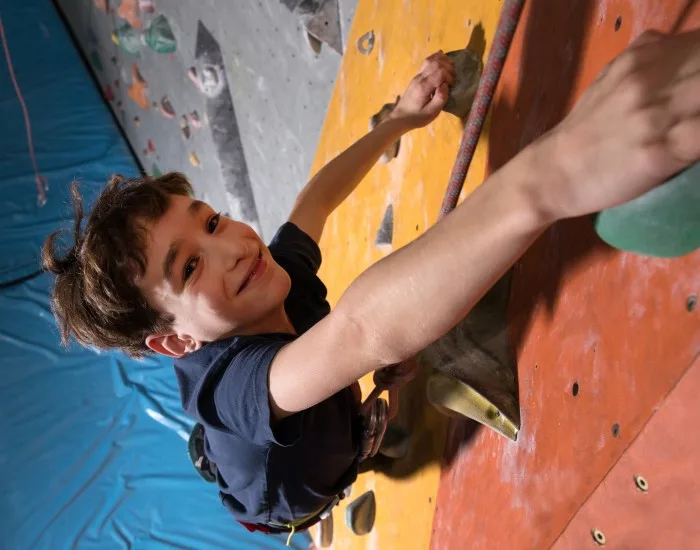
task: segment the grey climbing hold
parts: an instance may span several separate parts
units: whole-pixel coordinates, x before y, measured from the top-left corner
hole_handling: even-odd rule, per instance
[[[480,58],[475,54],[469,50],[463,49],[445,54],[454,61],[456,77],[454,83],[450,88],[448,101],[442,109],[460,118],[465,118],[470,112],[476,93],[483,69],[483,64]]]
[[[369,128],[371,132],[380,124],[389,117],[395,108],[401,96],[397,96],[396,102],[384,104],[378,112],[370,118]],[[398,139],[384,152],[380,158],[380,162],[385,164],[389,162],[398,155],[400,147],[400,139]]]
[[[312,36],[329,46],[342,56],[343,50],[342,37],[340,25],[340,13],[338,4],[338,0],[302,0],[294,9],[306,31]]]
[[[354,501],[348,505],[345,515],[345,521],[347,526],[355,535],[362,536],[368,534],[372,529],[374,525],[376,514],[376,502],[374,493],[370,490],[359,497]]]
[[[359,38],[357,44],[358,49],[363,55],[368,55],[372,52],[374,45],[375,40],[375,36],[373,30],[371,30]]]
[[[391,246],[393,241],[393,227],[394,223],[393,210],[393,205],[389,204],[386,209],[385,213],[375,239],[375,246],[381,247],[386,246]]]

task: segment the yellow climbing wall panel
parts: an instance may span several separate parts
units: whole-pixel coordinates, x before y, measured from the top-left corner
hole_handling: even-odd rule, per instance
[[[438,49],[447,51],[465,48],[474,32],[483,34],[488,53],[502,4],[499,0],[455,2],[448,0],[359,0],[312,169],[313,174],[368,131],[369,119],[383,104],[394,100],[417,72],[423,59]],[[328,287],[331,304],[335,304],[348,285],[363,271],[386,255],[410,242],[435,223],[462,134],[463,123],[451,115],[443,114],[427,128],[411,132],[402,138],[398,157],[386,165],[376,165],[358,188],[332,216],[328,222],[321,243],[324,260],[320,275]],[[414,470],[410,475],[392,476],[370,473],[362,475],[354,486],[349,502],[371,488],[378,500],[375,530],[363,537],[354,537],[344,523],[345,502],[336,509],[334,544],[335,549],[379,548],[384,549],[420,549],[429,547],[446,421],[426,404],[422,391],[419,396],[411,401],[411,406],[422,410],[411,427],[415,440],[403,471]],[[479,185],[484,179],[487,158],[486,139],[481,139],[466,182],[464,195]],[[394,211],[393,247],[381,250],[374,246],[374,240],[388,204],[392,204]],[[371,30],[375,36],[374,47],[367,56],[357,48],[358,39]],[[420,455],[433,457],[429,464],[409,464]],[[362,381],[363,393],[367,394],[372,387],[370,378]],[[488,134],[488,123],[483,134]]]

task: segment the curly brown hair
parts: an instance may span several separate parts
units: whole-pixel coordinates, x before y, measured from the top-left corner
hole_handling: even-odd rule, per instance
[[[83,207],[77,183],[73,183],[71,189],[74,211],[73,246],[60,258],[56,248],[56,238],[61,232],[55,232],[46,239],[42,253],[42,262],[45,269],[57,275],[52,295],[52,309],[59,325],[63,344],[67,345],[72,336],[83,345],[106,349],[119,348],[135,358],[150,352],[144,341],[149,334],[165,331],[170,327],[172,320],[152,308],[134,282],[145,273],[146,265],[145,249],[147,236],[144,222],[157,220],[168,209],[171,195],[192,196],[192,187],[184,175],[179,173],[169,173],[161,176],[127,179],[118,175],[113,177],[97,199],[83,231]]]

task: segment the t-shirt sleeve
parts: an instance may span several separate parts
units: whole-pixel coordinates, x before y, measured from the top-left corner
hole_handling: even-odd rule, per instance
[[[286,261],[290,261],[316,274],[321,266],[322,258],[321,252],[316,242],[303,231],[290,221],[281,226],[277,233],[270,243],[268,248],[275,260],[282,264]]]
[[[253,338],[237,351],[225,368],[214,390],[214,400],[218,416],[224,425],[240,436],[253,443],[262,445],[272,443],[282,446],[292,445],[301,435],[303,412],[290,416],[276,423],[271,413],[269,401],[269,368],[276,354],[287,342],[262,338]]]

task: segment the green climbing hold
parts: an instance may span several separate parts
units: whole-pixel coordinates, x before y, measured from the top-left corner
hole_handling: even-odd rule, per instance
[[[150,48],[158,53],[171,53],[175,51],[177,46],[175,38],[167,19],[164,15],[159,15],[153,19],[150,26],[144,31],[144,39],[146,43]]]
[[[112,37],[113,41],[123,50],[127,53],[138,58],[140,55],[141,42],[140,39],[139,32],[126,22],[118,27],[117,27]]]
[[[697,163],[664,184],[628,203],[599,213],[595,221],[596,232],[606,242],[616,248],[643,255],[668,258],[682,256],[700,248],[700,163]]]
[[[156,178],[162,176],[162,173],[158,166],[154,163],[152,166],[151,175]]]
[[[99,54],[96,50],[92,50],[90,56],[90,60],[92,64],[96,71],[101,72],[103,72],[103,68]]]

